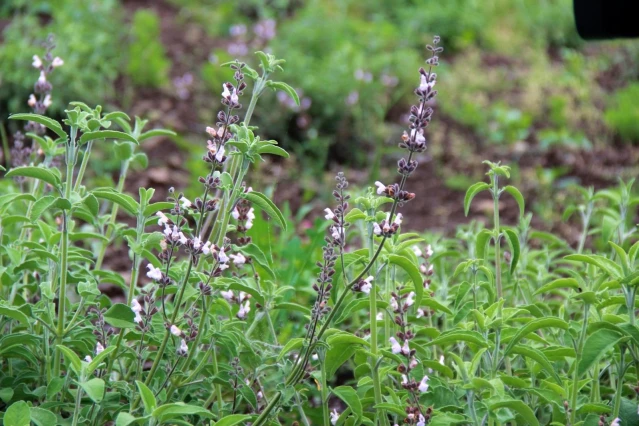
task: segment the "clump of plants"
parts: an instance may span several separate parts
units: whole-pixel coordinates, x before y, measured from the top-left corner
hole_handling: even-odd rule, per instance
[[[258,51],[259,71],[239,61],[227,62],[234,78],[221,86],[221,106],[201,148],[207,172],[197,178],[202,194],[190,200],[173,188],[165,200],[156,200],[154,188],[141,188],[135,196],[123,191],[128,165],[139,158],[138,145],[153,136],[171,133],[160,129],[144,131],[145,121],[72,102],[62,123],[44,116],[37,103],[51,91],[34,94],[35,112],[10,116],[42,132],[29,131],[25,136],[35,149],[23,153],[22,162],[6,172],[2,181],[0,245],[0,411],[4,425],[154,425],[165,424],[266,425],[289,424],[358,425],[505,425],[509,424],[626,425],[638,423],[637,404],[639,332],[635,322],[638,243],[634,243],[632,182],[598,193],[584,191],[583,203],[569,213],[580,212],[583,236],[576,250],[554,235],[532,230],[521,193],[508,183],[510,167],[486,161],[488,178],[469,187],[463,205],[468,215],[478,194],[489,195],[494,210],[489,226],[464,226],[452,240],[403,231],[402,206],[421,195],[409,180],[426,151],[441,48],[435,36],[426,65],[415,74],[415,105],[410,107],[408,128],[397,138],[402,154],[394,182],[376,182],[368,188],[352,190],[344,173],[337,174],[333,202],[302,245],[288,229],[291,222],[259,187],[248,186],[251,167],[268,155],[288,156],[276,141],[262,139],[250,121],[265,90],[281,90],[299,104],[299,95],[287,84],[273,79],[285,61]],[[124,166],[118,186],[95,188],[83,177],[93,144],[111,145]],[[124,241],[131,272],[118,275],[105,261],[105,253]],[[512,196],[520,212],[520,223],[503,224],[500,200]],[[586,253],[586,240],[594,235],[605,243],[597,254]],[[107,283],[121,288],[123,300],[111,299],[101,290]],[[50,51],[39,66],[48,70]],[[291,253],[289,244],[305,253]]]
[[[136,85],[148,87],[159,87],[168,83],[168,75],[171,64],[171,62],[166,55],[165,49],[160,40],[160,25],[159,18],[153,11],[142,9],[134,13],[131,32],[131,41],[128,47],[128,62],[126,68],[126,73]]]

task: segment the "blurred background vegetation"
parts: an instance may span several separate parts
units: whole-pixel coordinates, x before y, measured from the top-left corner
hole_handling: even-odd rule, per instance
[[[49,32],[56,35],[56,53],[66,64],[53,74],[54,96],[53,113],[58,115],[71,100],[117,108],[180,132],[175,140],[156,141],[144,148],[151,159],[149,169],[138,174],[136,185],[173,186],[198,192],[197,176],[203,173],[203,163],[199,160],[206,141],[203,129],[214,122],[223,82],[230,78],[229,70],[218,65],[236,58],[255,65],[254,50],[267,50],[287,60],[283,79],[297,89],[302,101],[299,108],[281,93],[273,93],[263,99],[254,119],[264,137],[274,138],[295,155],[287,163],[266,163],[255,178],[277,187],[276,196],[297,212],[311,201],[326,199],[336,169],[350,169],[351,179],[364,185],[393,172],[398,138],[404,128],[427,44],[438,33],[445,47],[437,87],[441,92],[430,132],[430,150],[420,161],[430,163],[413,180],[413,191],[420,193],[422,201],[413,203],[409,227],[451,230],[463,219],[461,200],[467,185],[483,175],[482,159],[501,160],[513,166],[515,178],[532,205],[536,225],[550,229],[566,226],[549,206],[571,196],[571,183],[601,187],[614,184],[618,177],[636,177],[639,152],[639,41],[584,43],[576,33],[570,0],[247,0],[4,0],[0,5],[0,122],[9,136],[15,129],[5,120],[9,113],[28,111],[26,102],[37,76],[30,66],[32,55],[42,53],[41,43]],[[97,174],[115,172],[118,166],[105,152],[92,168]],[[562,232],[570,239],[570,228]]]

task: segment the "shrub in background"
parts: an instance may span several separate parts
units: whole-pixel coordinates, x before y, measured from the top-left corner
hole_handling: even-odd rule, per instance
[[[159,87],[165,85],[168,81],[168,74],[171,66],[171,62],[166,55],[165,49],[161,42],[159,17],[151,10],[146,10],[142,9],[135,12],[133,19],[131,33],[131,41],[128,47],[128,62],[126,68],[126,73],[135,85],[150,87]]]

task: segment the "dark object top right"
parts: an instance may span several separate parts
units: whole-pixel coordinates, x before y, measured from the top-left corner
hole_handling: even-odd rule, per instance
[[[577,30],[581,37],[587,40],[639,37],[639,0],[574,0],[574,11]]]

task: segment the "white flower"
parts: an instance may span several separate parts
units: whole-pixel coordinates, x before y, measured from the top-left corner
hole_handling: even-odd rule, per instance
[[[35,68],[41,68],[42,66],[42,62],[38,55],[33,55],[33,59],[32,66]]]
[[[379,321],[383,320],[383,312],[379,312],[378,314],[377,312],[376,320]]]
[[[414,300],[415,294],[414,292],[410,292],[405,302],[407,306],[411,306],[414,304]]]
[[[404,343],[403,347],[401,349],[402,354],[406,355],[407,357],[410,353],[410,349],[409,345],[408,340],[405,340]]]
[[[150,262],[147,266],[148,271],[147,273],[147,277],[157,281],[161,280],[163,275],[161,270],[159,268],[155,268]]]
[[[208,241],[202,246],[202,252],[206,255],[210,254],[211,250],[211,243],[212,242]]]
[[[398,304],[396,299],[394,298],[396,297],[391,297],[390,301],[391,309],[392,307],[393,311],[397,311],[398,309]]]
[[[229,257],[225,254],[225,250],[224,247],[222,247],[219,252],[218,257],[219,262],[223,264],[227,263],[229,261]]]
[[[341,238],[344,231],[344,227],[334,226],[332,227],[331,228],[331,233],[332,237],[336,240],[338,240]]]
[[[419,420],[416,424],[416,426],[426,426],[426,421],[423,415],[421,413],[419,416]]]
[[[159,211],[157,213],[156,211],[156,216],[158,216],[158,225],[161,226],[165,226],[168,224],[169,220],[169,219],[163,212]]]
[[[92,357],[89,355],[88,355],[84,358],[85,362],[91,363],[89,362],[92,362]]]
[[[433,255],[433,251],[431,245],[428,245],[426,249],[426,257],[429,257]]]
[[[182,335],[182,331],[180,328],[173,324],[172,326],[171,324],[170,330],[171,334],[172,334],[177,337],[181,336]]]
[[[61,58],[56,56],[53,60],[51,64],[54,68],[56,68],[61,66],[65,63],[64,62]]]
[[[419,144],[423,144],[426,141],[424,136],[423,135],[423,130],[419,129],[421,130],[417,131],[414,130],[415,142]]]
[[[200,238],[201,237],[194,237],[192,241],[193,247],[193,248],[197,250],[198,249],[201,247],[202,247],[202,242]]]
[[[44,99],[43,101],[43,105],[47,108],[51,106],[52,104],[51,94],[47,94]]]
[[[184,339],[181,339],[181,343],[178,352],[182,354],[183,355],[187,355],[188,353],[188,347]]]
[[[413,246],[412,249],[414,253],[417,257],[421,257],[423,253],[422,252],[419,248],[418,246]]]
[[[143,308],[137,300],[138,299],[133,299],[131,304],[131,308],[135,315],[134,322],[138,323],[142,321],[142,318],[140,314]]]
[[[386,190],[387,188],[384,184],[379,181],[376,181],[375,184],[377,187],[377,194],[379,195],[383,194]]]
[[[182,233],[184,232],[180,232],[178,233],[179,239],[179,243],[183,245],[187,244],[188,240],[186,236]]]
[[[432,89],[434,86],[436,82],[436,80],[431,81],[429,82],[427,76],[422,74],[420,78],[420,84],[419,89],[423,91],[423,90],[427,90],[428,88]]]
[[[220,291],[220,295],[226,300],[230,302],[232,301],[234,297],[234,293],[230,290],[226,291]]]
[[[222,162],[224,156],[225,150],[224,146],[222,145],[221,145],[215,156],[215,158],[218,162]]]
[[[231,258],[232,258],[234,264],[238,266],[242,265],[246,263],[246,258],[240,253],[241,254],[234,255],[232,254],[228,256]]]
[[[365,284],[363,284],[360,288],[361,291],[366,294],[370,294],[371,288],[372,290],[372,286],[371,281],[375,278],[372,276],[370,276],[363,280]]]
[[[394,223],[399,226],[402,222],[403,216],[401,213],[397,213],[397,214],[394,220]]]
[[[389,340],[391,344],[391,349],[393,354],[397,354],[401,352],[402,349],[400,345],[394,337],[390,337]]]
[[[263,394],[262,391],[258,391],[258,393],[256,395],[257,399],[259,400],[263,398]]]
[[[610,426],[620,426],[621,419],[618,417],[614,419],[610,424]]]
[[[330,414],[331,423],[332,425],[336,425],[340,415],[335,408]]]
[[[441,355],[439,359],[439,364],[441,365],[445,365],[445,359],[444,355]]]
[[[222,271],[225,270],[229,268],[229,265],[227,264],[222,264],[217,267]]]
[[[406,384],[408,383],[408,379],[406,375],[402,374],[402,384]]]
[[[235,220],[239,219],[239,215],[240,215],[238,210],[236,206],[232,212],[232,216]]]
[[[28,105],[31,107],[35,107],[37,100],[33,93],[31,94],[28,101]]]
[[[183,197],[180,199],[180,203],[181,203],[183,208],[188,208],[192,207],[192,202],[185,197]]]
[[[421,393],[424,393],[428,391],[429,386],[427,382],[428,382],[429,378],[428,376],[424,376],[420,383],[418,388]]]
[[[38,83],[42,84],[46,82],[46,75],[44,71],[41,71],[40,76],[38,79]]]
[[[414,369],[418,364],[418,362],[416,358],[414,357],[412,357],[409,363],[409,365],[410,369]]]
[[[333,212],[330,208],[327,208],[323,210],[327,213],[325,216],[325,217],[327,220],[331,220],[335,218],[335,214]]]
[[[418,308],[416,314],[416,318],[420,318],[424,316],[425,315],[424,311],[420,308]]]
[[[104,349],[104,348],[100,342],[97,342],[95,350],[96,355],[98,355],[105,350]]]
[[[222,96],[228,99],[229,98],[231,97],[231,93],[228,88],[226,84],[224,82],[223,87],[223,89]]]
[[[382,231],[382,230],[378,223],[374,223],[373,226],[373,231],[375,235],[381,235]]]
[[[246,317],[250,311],[250,301],[245,301],[247,302],[243,305],[240,305],[240,308],[237,314],[237,317],[242,320],[246,318]]]

